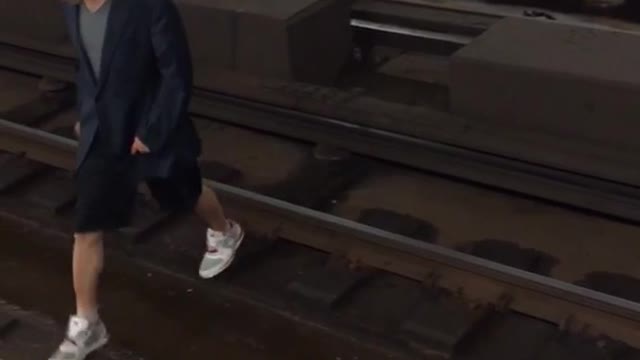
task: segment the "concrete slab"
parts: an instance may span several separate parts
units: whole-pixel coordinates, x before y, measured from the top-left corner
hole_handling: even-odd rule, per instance
[[[75,188],[74,183],[70,174],[60,171],[52,171],[37,182],[28,193],[27,199],[45,208],[54,214],[59,214],[60,212],[69,208],[73,205],[76,199]]]
[[[55,134],[64,137],[71,139],[77,139],[74,129],[74,125],[68,124],[69,125],[64,125],[56,127],[54,131],[51,132]]]
[[[230,184],[238,181],[242,177],[242,173],[238,170],[231,166],[213,161],[200,161],[200,169],[202,177],[211,180],[218,182]]]
[[[290,17],[295,16],[309,7],[317,3],[317,0],[294,0],[274,1],[252,0],[179,0],[178,1],[187,5],[197,6],[212,9],[216,9],[252,13],[263,16],[284,20],[288,20]]]
[[[28,181],[41,174],[47,170],[46,166],[28,159],[18,156],[12,156],[5,161],[0,161],[0,166],[4,169],[0,173],[0,193],[7,191]]]
[[[65,92],[47,93],[42,93],[30,100],[5,111],[0,111],[0,117],[6,120],[13,121],[24,125],[36,127],[53,116],[71,108],[75,105],[76,101],[75,95],[73,91],[63,91]]]
[[[268,77],[332,83],[349,57],[351,50],[350,2],[335,0],[269,1],[247,0],[242,1],[220,0],[175,0],[183,16],[193,54],[196,71],[203,68],[216,67]],[[0,13],[4,15],[0,30],[0,41],[29,48],[67,56],[73,56],[60,5],[55,1],[42,4],[36,0],[28,0],[20,2],[3,2],[0,6]],[[33,8],[38,8],[40,16],[32,17]],[[28,26],[23,22],[27,18],[32,19]]]
[[[319,210],[328,209],[339,199],[342,193],[363,179],[367,172],[367,161],[359,157],[351,157],[341,160],[319,160],[309,153],[305,160],[301,163],[284,179],[276,183],[263,187],[253,188],[258,192],[291,203]]]
[[[451,108],[454,113],[472,119],[474,123],[495,125],[527,132],[529,137],[555,136],[560,142],[564,137],[582,143],[585,148],[596,146],[605,154],[610,154],[610,163],[620,165],[625,157],[634,157],[640,149],[635,135],[640,129],[638,99],[640,95],[640,73],[637,69],[640,62],[640,36],[628,33],[600,30],[558,23],[514,18],[509,18],[501,21],[453,56],[451,64]],[[640,171],[630,173],[610,165],[605,168],[597,168],[587,163],[577,164],[569,159],[562,159],[564,154],[552,155],[533,148],[529,152],[510,155],[559,167],[629,183],[640,184]],[[627,152],[620,160],[619,153],[612,154],[616,150]]]
[[[298,143],[284,139],[278,139],[272,136],[252,132],[244,129],[225,126],[213,126],[200,132],[201,139],[206,139],[203,143],[203,151],[201,159],[205,161],[211,161],[223,164],[242,172],[242,185],[248,187],[256,187],[265,186],[279,182],[286,178],[304,161],[308,148]]]
[[[0,5],[0,14],[3,14],[0,29],[0,40],[16,44],[21,44],[40,47],[44,46],[57,47],[64,44],[68,44],[68,36],[64,22],[64,18],[60,2],[54,1],[24,0],[22,1],[3,1]],[[34,11],[38,12],[36,17]],[[25,19],[29,20],[27,23]]]
[[[334,214],[354,220],[358,220],[365,210],[375,207],[414,217],[428,222],[438,229],[438,244],[449,248],[472,247],[481,239],[492,239],[513,244],[515,249],[527,252],[534,249],[539,256],[537,261],[548,259],[544,254],[552,254],[556,261],[551,268],[537,265],[546,265],[546,261],[537,262],[536,269],[560,280],[571,282],[583,279],[588,274],[594,271],[623,274],[640,279],[640,270],[637,265],[637,255],[640,251],[640,227],[621,223],[614,220],[588,215],[561,207],[525,198],[521,198],[487,189],[414,172],[394,170],[390,168],[380,168],[366,181],[350,192],[345,200],[338,203],[334,209]],[[518,250],[508,257],[520,257]]]
[[[13,73],[7,70],[0,70],[0,112],[4,112],[17,106],[33,99],[34,93],[37,88],[38,79],[33,77],[28,77],[21,74]]]
[[[183,16],[191,44],[194,60],[196,67],[204,67],[215,66],[256,75],[294,80],[315,81],[323,83],[332,83],[350,54],[351,37],[349,21],[350,3],[335,0],[271,1],[246,0],[242,1],[218,0],[178,0],[178,4]]]
[[[378,72],[384,74],[422,82],[441,85],[448,86],[449,82],[449,58],[443,56],[413,53],[407,53],[396,57],[379,68]]]

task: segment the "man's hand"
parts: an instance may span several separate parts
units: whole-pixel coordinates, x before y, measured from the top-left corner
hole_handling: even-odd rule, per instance
[[[149,153],[150,151],[148,147],[137,137],[136,137],[131,147],[131,153],[132,155]]]
[[[76,122],[74,126],[74,133],[77,138],[81,137],[80,136],[80,130],[81,130],[80,126],[80,122]]]

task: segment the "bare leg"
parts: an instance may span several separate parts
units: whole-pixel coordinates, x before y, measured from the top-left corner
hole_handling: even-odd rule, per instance
[[[227,231],[227,221],[221,205],[216,195],[212,190],[203,185],[201,194],[196,205],[196,209],[195,210],[196,214],[206,222],[212,230],[223,232]]]
[[[104,259],[103,240],[103,232],[94,232],[90,233],[74,234],[75,240],[73,255],[73,279],[76,298],[77,315],[89,320],[97,320],[98,300],[98,290],[99,278],[102,271]]]

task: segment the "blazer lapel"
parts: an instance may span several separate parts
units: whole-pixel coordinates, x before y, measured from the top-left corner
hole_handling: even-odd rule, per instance
[[[100,82],[98,92],[102,89],[109,73],[110,66],[115,52],[117,48],[118,43],[127,29],[126,25],[131,12],[129,6],[130,0],[109,0],[112,1],[105,37],[102,53],[99,82]]]
[[[72,25],[74,40],[79,51],[80,55],[80,61],[82,61],[85,66],[82,67],[86,69],[91,68],[88,56],[85,48],[84,43],[80,34],[79,15],[79,6],[75,5],[71,10],[72,18]],[[88,71],[91,79],[93,80],[93,84],[96,85],[97,84],[97,80],[93,71]]]

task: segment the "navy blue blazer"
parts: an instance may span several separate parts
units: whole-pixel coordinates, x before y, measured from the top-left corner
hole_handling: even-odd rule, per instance
[[[112,0],[102,54],[102,60],[98,78],[94,75],[79,33],[79,5],[64,5],[64,12],[70,36],[77,53],[77,100],[80,117],[81,132],[77,157],[77,167],[82,165],[99,128],[101,138],[111,153],[124,156],[130,153],[130,147],[136,135],[150,148],[150,153],[134,157],[143,176],[167,176],[174,162],[181,159],[194,160],[200,155],[201,145],[194,126],[188,115],[192,86],[192,71],[191,56],[183,24],[175,4],[170,0]]]

